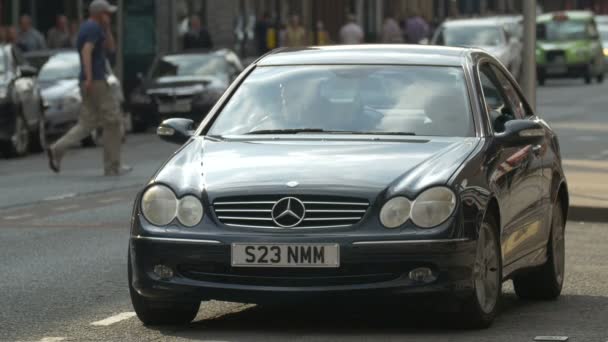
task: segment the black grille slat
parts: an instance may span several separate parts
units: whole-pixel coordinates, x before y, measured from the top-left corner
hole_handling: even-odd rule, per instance
[[[303,202],[306,208],[306,214],[304,220],[297,226],[289,229],[316,228],[345,228],[359,223],[365,215],[369,207],[369,202],[364,199],[335,196],[301,195],[297,196],[281,195],[262,195],[258,196],[242,196],[217,199],[214,203],[214,211],[217,218],[224,224],[231,226],[253,228],[281,228],[272,221],[272,209],[275,203],[286,197],[294,197]]]

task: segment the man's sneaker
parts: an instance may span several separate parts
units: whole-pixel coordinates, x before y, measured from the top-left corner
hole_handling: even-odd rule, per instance
[[[121,176],[130,173],[133,169],[132,167],[127,165],[123,165],[117,170],[107,171],[105,172],[105,176]]]
[[[48,149],[47,147],[47,155],[49,163],[49,167],[53,172],[58,173],[60,172],[60,163],[57,159],[54,152],[50,146]]]

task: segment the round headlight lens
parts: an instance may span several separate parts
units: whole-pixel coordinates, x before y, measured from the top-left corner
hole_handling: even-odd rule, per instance
[[[419,227],[424,228],[431,228],[439,225],[447,220],[452,214],[456,206],[456,197],[451,189],[444,187],[438,187],[427,190],[417,197],[412,207],[411,217],[413,222]]]
[[[191,227],[195,226],[200,223],[204,215],[203,208],[201,201],[197,198],[193,196],[185,196],[179,200],[177,212],[177,218],[183,225],[187,227]]]
[[[147,189],[142,198],[141,208],[144,216],[149,222],[157,226],[165,226],[175,219],[178,205],[178,201],[173,191],[166,186],[156,185]]]
[[[387,202],[382,208],[380,214],[380,220],[383,225],[387,228],[397,228],[404,224],[410,217],[411,203],[407,198],[403,197],[395,197]]]

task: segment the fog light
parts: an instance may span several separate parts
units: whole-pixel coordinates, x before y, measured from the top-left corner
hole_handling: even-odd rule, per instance
[[[421,267],[423,268],[417,268],[409,272],[409,278],[413,281],[421,283],[430,283],[436,280],[437,278],[431,269],[426,267]]]
[[[159,278],[163,280],[167,280],[173,277],[174,274],[172,269],[168,266],[162,265],[158,264],[160,265],[155,265],[153,270],[154,274],[158,276]]]

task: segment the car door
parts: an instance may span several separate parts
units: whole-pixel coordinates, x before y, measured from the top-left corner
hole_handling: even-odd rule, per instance
[[[13,48],[12,51],[12,58],[17,70],[17,78],[15,82],[15,88],[17,91],[23,111],[24,118],[27,122],[29,127],[33,128],[37,126],[40,115],[40,97],[35,78],[36,77],[26,76],[21,73],[22,68],[27,65],[26,61],[18,50]]]
[[[503,263],[507,265],[525,256],[536,248],[537,239],[542,230],[540,203],[541,198],[540,183],[540,178],[542,174],[542,160],[540,156],[538,147],[524,144],[517,146],[503,146],[496,142],[495,156],[490,176],[498,196],[501,212],[501,239],[503,258]],[[490,62],[480,64],[479,73],[487,112],[493,133],[498,134],[504,132],[507,121],[526,118],[525,114],[514,104],[513,96],[515,90],[504,75],[501,68]]]

